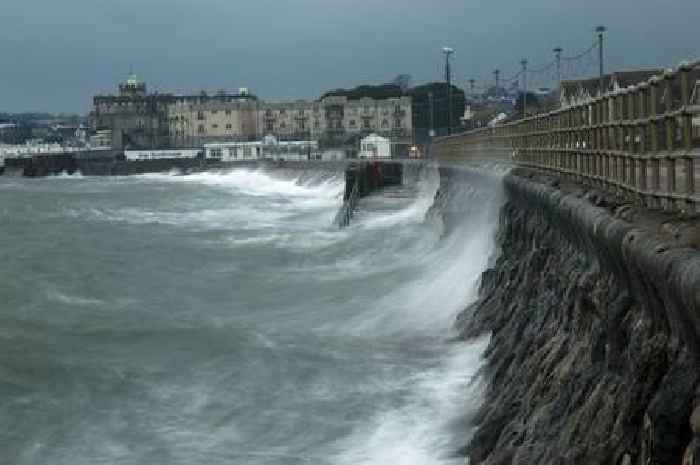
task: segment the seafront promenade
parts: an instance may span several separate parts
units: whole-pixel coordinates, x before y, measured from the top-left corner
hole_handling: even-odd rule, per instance
[[[700,98],[697,84],[700,74],[700,64],[683,64],[676,69],[624,89],[617,90],[568,107],[503,124],[436,140],[437,158],[444,160],[493,159],[509,160],[521,166],[530,167],[613,192],[650,208],[696,212],[700,201],[697,188],[700,183]]]

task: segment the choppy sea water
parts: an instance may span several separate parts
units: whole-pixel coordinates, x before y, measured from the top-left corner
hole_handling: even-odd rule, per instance
[[[493,254],[498,204],[496,195],[475,201],[466,189],[461,202],[463,222],[448,232],[440,221],[427,214],[440,183],[436,170],[425,169],[413,185],[394,189],[364,200],[350,227],[340,230],[331,223],[342,201],[343,173],[299,177],[244,169],[179,176],[165,174],[122,177],[60,176],[42,179],[0,177],[0,463],[68,465],[97,464],[457,464],[465,461],[454,453],[467,439],[470,418],[480,403],[482,388],[477,375],[486,341],[454,342],[451,329],[456,314],[475,298],[478,279]]]

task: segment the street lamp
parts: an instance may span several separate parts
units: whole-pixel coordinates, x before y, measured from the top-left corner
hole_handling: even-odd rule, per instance
[[[601,97],[604,93],[604,57],[603,52],[604,34],[607,30],[606,27],[601,25],[596,28],[596,31],[598,35],[599,61],[599,91]]]
[[[447,47],[443,47],[443,52],[445,56],[445,79],[447,86],[447,97],[448,111],[447,134],[450,135],[451,133],[452,111],[452,103],[451,80],[450,57],[454,53],[454,49]]]
[[[557,75],[557,86],[560,87],[561,83],[561,55],[563,51],[562,47],[557,47],[552,50],[555,54],[556,69]]]

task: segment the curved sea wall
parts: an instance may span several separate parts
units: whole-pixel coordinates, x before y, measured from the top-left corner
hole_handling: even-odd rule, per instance
[[[501,210],[498,236],[499,256],[492,267],[483,273],[479,300],[460,315],[457,324],[464,339],[492,333],[483,374],[488,383],[485,401],[476,419],[476,430],[465,449],[470,464],[502,464],[699,464],[700,456],[700,254],[696,249],[698,238],[697,222],[644,214],[593,192],[562,188],[554,181],[520,173],[504,177],[506,202]]]

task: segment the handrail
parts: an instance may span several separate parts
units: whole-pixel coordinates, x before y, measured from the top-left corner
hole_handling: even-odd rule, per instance
[[[359,195],[359,178],[356,178],[350,193],[338,212],[334,221],[340,228],[346,227],[348,226],[356,208]]]
[[[447,159],[469,158],[477,154],[483,157],[507,156],[517,164],[564,175],[580,182],[607,190],[651,208],[661,208],[672,211],[696,211],[700,198],[696,190],[700,173],[696,160],[700,154],[700,101],[697,88],[700,83],[700,62],[693,65],[683,63],[674,71],[669,71],[633,86],[604,94],[579,104],[496,126],[436,139],[435,147],[438,158]]]

